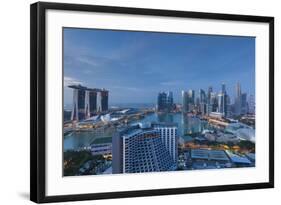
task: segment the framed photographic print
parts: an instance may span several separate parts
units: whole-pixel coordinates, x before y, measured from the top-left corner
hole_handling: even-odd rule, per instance
[[[274,188],[274,18],[270,17],[164,10],[39,2],[31,5],[31,178],[31,200],[37,203],[129,197],[266,188]]]

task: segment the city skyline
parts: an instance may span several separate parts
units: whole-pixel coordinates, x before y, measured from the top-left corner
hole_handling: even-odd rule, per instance
[[[175,103],[181,103],[181,91],[192,89],[198,94],[199,89],[203,89],[206,92],[209,86],[213,87],[214,92],[219,92],[222,83],[226,83],[226,89],[232,99],[235,95],[235,84],[240,81],[242,91],[249,95],[255,95],[255,58],[254,54],[255,44],[255,39],[251,37],[216,36],[187,34],[174,34],[146,32],[116,31],[88,29],[64,29],[64,98],[65,104],[72,104],[72,90],[66,87],[72,84],[81,84],[84,86],[106,88],[110,93],[110,100],[109,104],[120,103],[156,103],[156,94],[162,91],[173,91]]]
[[[145,32],[118,31],[94,29],[78,29],[64,28],[64,87],[63,138],[64,149],[63,156],[64,176],[70,176],[173,171],[186,170],[215,169],[249,167],[255,167],[255,125],[255,45],[255,38],[249,37]]]

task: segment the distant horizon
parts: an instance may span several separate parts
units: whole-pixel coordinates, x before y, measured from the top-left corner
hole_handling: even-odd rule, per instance
[[[225,83],[227,92],[231,97],[232,102],[234,96],[236,83],[240,82],[243,93],[255,96],[255,38],[251,37],[189,34],[175,34],[167,33],[120,31],[93,29],[78,29],[64,28],[64,99],[65,105],[72,104],[72,90],[66,86],[73,84],[78,84],[94,88],[104,88],[109,90],[109,105],[134,103],[143,104],[156,104],[158,92],[166,91],[172,91],[174,96],[174,103],[181,103],[181,91],[190,89],[195,90],[196,96],[198,95],[198,90],[203,89],[206,93],[209,86],[213,86],[213,91],[217,93],[220,91],[221,83]]]
[[[156,106],[157,102],[157,99],[158,93],[163,92],[169,92],[169,91],[173,92],[173,95],[174,95],[174,92],[170,90],[166,90],[166,91],[163,90],[158,92],[155,95],[155,101],[151,102],[119,102],[110,102],[110,99],[109,102],[109,106],[111,106],[117,104],[155,104]],[[177,98],[175,98],[175,96],[173,96],[174,98],[176,104],[182,104],[182,97],[180,93],[180,96]],[[253,93],[241,92],[247,94],[247,98],[249,98],[250,95],[253,95],[255,98],[255,94]],[[214,91],[214,86],[212,86],[213,88],[213,92],[217,94],[221,91],[220,90],[216,91],[215,89]],[[198,97],[198,91],[196,90],[194,90],[195,92],[195,97]],[[231,101],[232,104],[235,97],[235,96],[231,96],[230,95],[232,103]],[[73,102],[72,101],[66,104],[65,102],[65,105],[72,105]],[[207,89],[203,89],[206,93],[207,96]],[[111,94],[109,89],[109,99]],[[186,89],[185,91],[191,90],[193,89]],[[179,99],[179,101],[176,101],[175,99]],[[86,85],[81,85],[81,84],[79,85],[84,86]],[[184,90],[182,90],[179,92],[183,91]],[[88,87],[91,88],[93,87]],[[233,89],[235,89],[234,87]],[[227,89],[226,90],[227,92]]]

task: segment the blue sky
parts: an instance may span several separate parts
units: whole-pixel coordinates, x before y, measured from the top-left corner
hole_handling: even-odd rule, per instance
[[[64,92],[65,104],[70,104],[72,99],[72,91],[66,86],[70,84],[80,84],[91,87],[104,88],[109,89],[109,102],[111,105],[115,103],[156,103],[157,95],[159,91],[173,91],[176,103],[181,101],[181,90],[194,89],[197,94],[200,88],[207,90],[208,86],[213,86],[214,91],[220,91],[221,83],[225,83],[227,91],[231,97],[233,97],[236,82],[240,82],[243,92],[250,94],[254,94],[255,90],[255,37],[242,37],[207,35],[179,34],[148,32],[115,31],[109,30],[85,29],[80,29],[64,28]]]

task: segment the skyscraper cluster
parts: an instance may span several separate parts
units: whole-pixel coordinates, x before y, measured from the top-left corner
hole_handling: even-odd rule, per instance
[[[71,85],[67,87],[74,89],[73,90],[73,102],[71,116],[71,120],[75,120],[78,121],[82,119],[86,119],[91,117],[94,113],[99,113],[104,112],[108,110],[108,90],[95,88],[89,88],[79,85]]]
[[[173,95],[174,94],[170,91],[168,92],[161,92],[158,94],[157,103],[157,111],[168,111],[168,112],[172,110],[174,106]]]
[[[240,84],[238,82],[236,86],[236,91],[234,103],[231,105],[231,100],[226,90],[226,85],[223,83],[219,92],[218,93],[214,92],[212,86],[209,86],[207,93],[202,89],[199,89],[198,94],[196,99],[194,90],[182,91],[182,112],[186,113],[187,112],[192,112],[194,111],[199,112],[204,115],[208,115],[212,112],[220,113],[220,115],[224,117],[228,117],[233,115],[238,116],[242,114],[247,114],[249,111],[249,105],[247,99],[247,93],[242,93]],[[251,104],[254,104],[252,97],[252,100]],[[254,113],[253,108],[252,111]]]
[[[208,90],[208,97],[206,107],[207,107],[206,112],[205,114],[209,114],[212,112],[216,112],[221,113],[222,116],[226,116],[229,114],[227,108],[227,100],[228,96],[226,91],[226,87],[224,83],[221,85],[221,89],[218,93],[214,92],[212,87],[210,86]]]
[[[248,112],[248,108],[250,107],[248,107],[247,98],[247,93],[242,93],[241,87],[240,83],[237,83],[236,88],[236,94],[235,98],[234,111],[236,115],[246,114]]]
[[[228,104],[227,106],[227,100],[228,96],[226,92],[226,88],[225,84],[222,84],[221,86],[221,90],[218,95],[218,106],[217,111],[223,115],[221,116],[225,116],[225,117],[229,114],[227,108]]]
[[[190,112],[194,109],[195,103],[195,91],[193,90],[190,90],[186,91],[182,91],[182,97],[183,101],[182,104],[182,108],[183,112]]]

